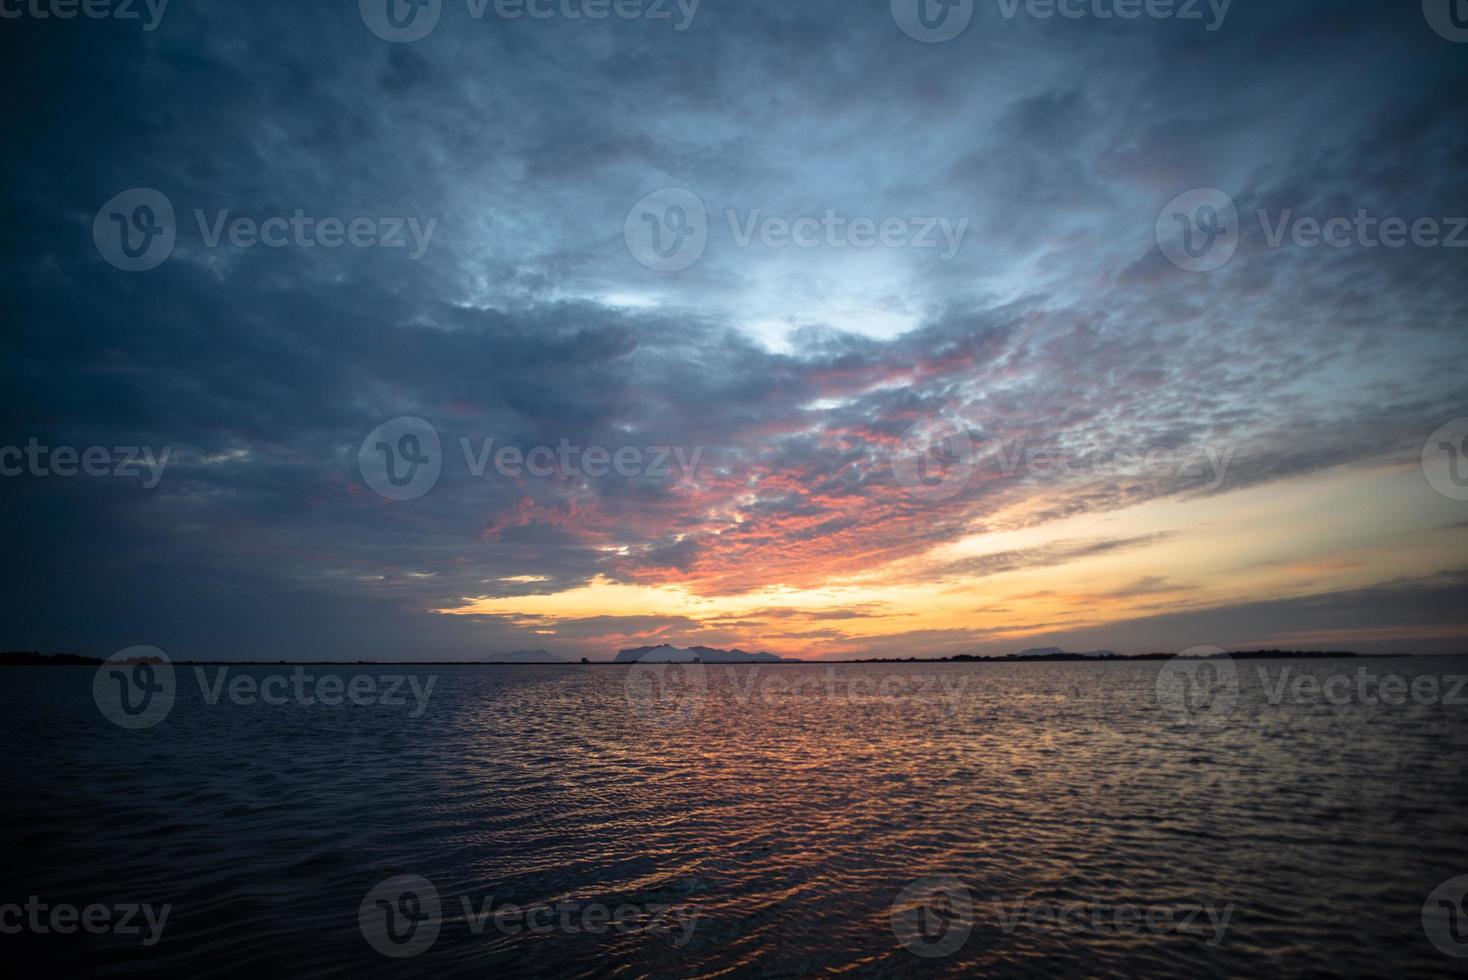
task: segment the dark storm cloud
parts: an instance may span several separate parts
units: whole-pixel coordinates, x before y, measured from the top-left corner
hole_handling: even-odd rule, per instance
[[[175,7],[152,33],[105,22],[6,22],[5,228],[0,250],[7,376],[0,390],[0,445],[145,446],[172,451],[163,482],[27,476],[3,479],[10,548],[6,646],[110,650],[150,642],[183,656],[312,655],[329,646],[372,656],[463,656],[556,643],[525,632],[528,620],[434,615],[481,597],[548,594],[596,581],[680,582],[707,594],[802,583],[908,556],[971,532],[1007,505],[1044,493],[1033,522],[1210,490],[1205,479],[1179,475],[1061,482],[985,475],[942,506],[901,493],[886,457],[908,425],[939,413],[966,419],[976,435],[1069,452],[1219,443],[1234,450],[1225,491],[1367,460],[1414,458],[1425,434],[1464,406],[1462,250],[1271,249],[1254,221],[1230,265],[1204,276],[1173,268],[1151,238],[1162,203],[1195,185],[1228,188],[1243,211],[1447,215],[1468,210],[1466,61],[1399,4],[1235,4],[1223,29],[1206,37],[1175,24],[1005,21],[985,6],[968,33],[944,45],[920,45],[899,32],[883,5],[704,2],[687,32],[649,21],[473,21],[452,1],[435,33],[410,45],[385,44],[365,29],[354,4],[212,3]],[[833,208],[875,218],[926,215],[971,219],[970,236],[953,262],[910,251],[771,250],[735,244],[724,210],[800,217]],[[702,448],[694,476],[474,477],[460,444]],[[210,247],[198,221],[290,215],[436,222],[420,259],[405,248]],[[709,207],[710,247],[690,270],[667,276],[638,266],[621,240],[629,207],[665,186],[692,187]],[[432,421],[444,444],[443,477],[427,497],[396,504],[373,494],[357,474],[357,447],[383,421],[412,414]],[[104,263],[91,239],[100,205],[129,187],[158,188],[177,210],[178,247],[160,268],[127,274]],[[563,641],[699,625],[640,611],[622,621],[557,621]]]

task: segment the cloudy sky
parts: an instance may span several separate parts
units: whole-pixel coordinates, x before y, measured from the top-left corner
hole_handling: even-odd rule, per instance
[[[1468,44],[1416,2],[1247,0],[1197,5],[1198,17],[1111,17],[1112,1],[1070,3],[1071,18],[991,0],[942,7],[873,0],[537,1],[523,4],[182,0],[134,18],[47,18],[48,0],[25,0],[0,19],[6,87],[0,285],[4,314],[0,441],[6,548],[2,648],[106,654],[139,643],[182,657],[463,659],[534,647],[598,660],[642,642],[734,646],[808,657],[1003,653],[1041,644],[1138,652],[1215,645],[1422,651],[1468,650],[1468,502],[1444,443],[1468,446],[1468,247],[1468,122]],[[1388,245],[1386,217],[1413,231]]]

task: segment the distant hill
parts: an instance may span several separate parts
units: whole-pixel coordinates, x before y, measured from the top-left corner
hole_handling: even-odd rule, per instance
[[[696,660],[706,663],[722,664],[743,663],[767,663],[782,662],[783,658],[767,652],[751,653],[737,649],[727,650],[698,646],[690,648],[679,648],[667,644],[648,646],[620,650],[615,657],[615,663],[645,662],[650,663],[688,663]]]
[[[102,663],[102,659],[70,654],[61,654],[47,655],[35,652],[2,652],[0,656],[0,666],[55,666],[59,665],[78,666],[96,666]]]
[[[487,658],[487,662],[506,664],[528,664],[567,663],[570,662],[543,649],[535,649],[493,654]]]
[[[1079,658],[1094,659],[1114,658],[1120,655],[1107,649],[1081,653],[1071,653],[1057,647],[1027,649],[1017,654],[1009,655],[1010,659],[1037,659],[1061,657],[1069,659]]]
[[[837,663],[937,663],[944,662],[967,663],[1010,663],[1022,661],[1160,661],[1169,660],[1178,655],[1164,652],[1130,655],[1104,651],[1095,651],[1088,653],[1072,653],[1053,648],[1035,648],[1001,657],[964,654],[935,658],[874,658],[828,662]],[[1187,659],[1210,659],[1227,658],[1236,660],[1328,659],[1354,658],[1362,655],[1347,651],[1310,651],[1256,650],[1223,652],[1192,657]],[[1402,654],[1375,654],[1381,657],[1394,657]]]

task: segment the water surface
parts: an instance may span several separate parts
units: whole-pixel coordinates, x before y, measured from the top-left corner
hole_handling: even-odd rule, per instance
[[[701,677],[637,675],[629,667],[315,667],[314,674],[414,674],[435,684],[420,713],[407,705],[209,703],[189,667],[176,667],[177,699],[165,720],[149,730],[124,731],[98,711],[89,668],[13,668],[0,674],[6,868],[0,902],[149,903],[173,907],[156,945],[117,935],[0,936],[0,946],[28,945],[79,974],[146,972],[482,976],[522,972],[561,976],[1250,975],[1446,976],[1462,966],[1428,941],[1421,910],[1432,889],[1468,869],[1468,705],[1271,702],[1257,670],[1328,677],[1362,668],[1408,676],[1468,674],[1468,660],[1239,662],[1239,704],[1226,718],[1197,723],[1168,714],[1156,697],[1159,662],[703,667]],[[405,874],[428,880],[442,901],[436,938],[414,958],[389,959],[367,943],[358,908],[378,883]],[[955,927],[951,908],[925,920],[934,930],[961,928],[961,945],[947,956],[917,956],[893,928],[893,903],[908,884],[929,876],[963,883],[973,910]],[[1225,931],[1112,928],[1120,908],[1231,910]],[[508,904],[568,916],[543,934],[466,916]],[[623,911],[622,928],[600,927],[591,906]],[[258,680],[291,668],[230,668]]]

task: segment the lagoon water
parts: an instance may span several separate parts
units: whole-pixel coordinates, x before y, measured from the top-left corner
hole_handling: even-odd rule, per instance
[[[1422,911],[1434,889],[1468,869],[1468,690],[1444,704],[1468,658],[1239,662],[1237,702],[1180,715],[1157,693],[1160,662],[629,667],[309,667],[310,675],[416,675],[426,701],[402,687],[403,704],[264,703],[249,689],[288,690],[292,667],[230,668],[225,681],[248,676],[234,698],[213,669],[173,668],[176,693],[165,718],[149,729],[124,730],[98,709],[91,668],[10,668],[0,674],[5,871],[0,903],[171,907],[159,936],[22,931],[0,937],[6,951],[25,947],[79,976],[129,973],[621,977],[986,975],[991,976],[1461,976],[1468,923],[1450,908]],[[1357,695],[1357,671],[1437,679],[1438,696],[1385,704]],[[922,878],[965,890],[912,907],[898,896]],[[1350,677],[1319,698],[1296,678]],[[402,899],[403,875],[431,884]]]

